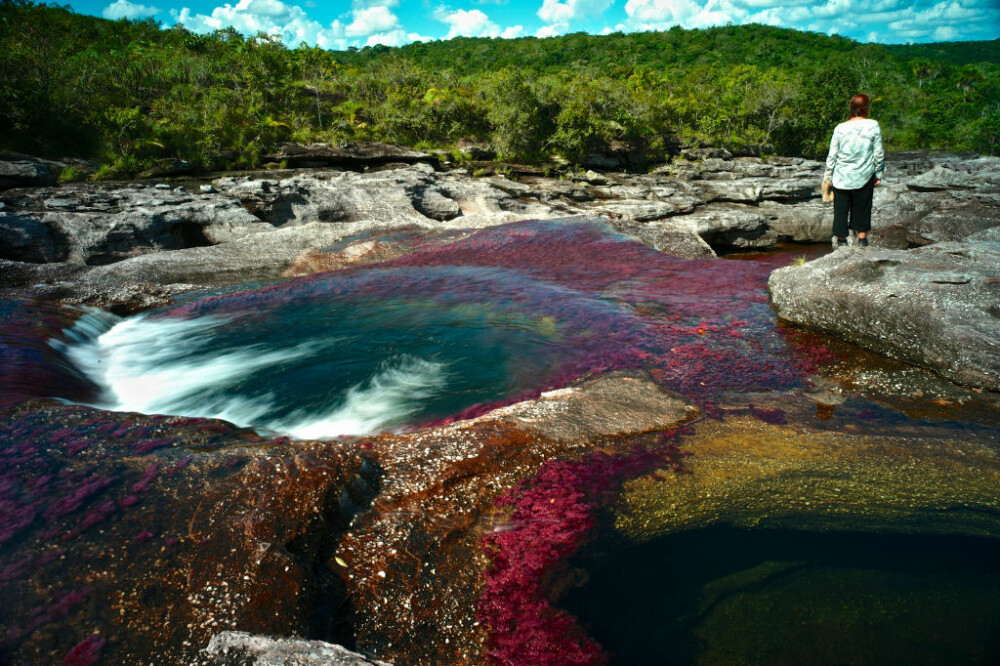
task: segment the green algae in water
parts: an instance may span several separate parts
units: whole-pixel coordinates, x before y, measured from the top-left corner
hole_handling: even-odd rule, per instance
[[[577,616],[612,655],[612,664],[775,664],[997,664],[1000,657],[1000,540],[976,537],[802,532],[787,530],[741,530],[725,527],[716,527],[671,535],[576,562],[588,572],[588,582],[564,596],[560,605]]]

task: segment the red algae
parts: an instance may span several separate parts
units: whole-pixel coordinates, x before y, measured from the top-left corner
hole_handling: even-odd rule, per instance
[[[99,663],[101,653],[106,643],[106,639],[102,638],[99,634],[93,634],[79,643],[62,659],[61,664],[64,666],[90,666]]]
[[[476,618],[489,628],[488,659],[503,666],[577,664],[595,665],[607,663],[607,656],[599,645],[588,637],[572,616],[552,605],[541,582],[550,574],[590,536],[595,527],[597,510],[615,496],[624,479],[666,464],[679,468],[679,455],[675,445],[662,446],[662,442],[671,441],[674,432],[661,438],[661,449],[649,451],[639,445],[628,455],[612,455],[596,452],[575,461],[550,460],[532,477],[499,496],[494,503],[499,507],[510,507],[511,513],[507,526],[482,538],[482,545],[490,555],[491,565],[486,573]]]

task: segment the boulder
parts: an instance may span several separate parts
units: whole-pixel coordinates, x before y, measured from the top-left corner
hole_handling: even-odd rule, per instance
[[[977,158],[946,162],[936,164],[931,170],[906,180],[906,186],[912,190],[919,191],[967,190],[977,194],[1000,195],[1000,157],[978,157]]]
[[[65,261],[68,253],[67,247],[58,236],[54,235],[50,226],[32,217],[7,214],[0,211],[0,258],[21,262],[38,263],[52,263]]]
[[[754,207],[735,204],[709,204],[685,216],[686,220],[693,222],[698,233],[712,248],[727,247],[743,249],[769,247],[777,241],[777,234],[768,229],[768,219]]]
[[[54,184],[57,180],[59,172],[68,165],[61,163],[11,152],[0,152],[0,189],[4,189],[16,187],[34,187]]]
[[[774,201],[764,201],[760,203],[759,210],[768,220],[768,228],[777,235],[778,240],[787,240],[803,243],[816,243],[830,241],[832,234],[833,209],[831,204],[816,199],[791,205]]]
[[[339,645],[316,640],[260,636],[244,632],[228,631],[213,636],[205,652],[217,666],[287,666],[291,664],[298,666],[392,666],[386,662],[366,657]]]
[[[801,266],[774,270],[768,284],[772,300],[780,319],[827,332],[887,356],[924,367],[955,382],[996,391],[1000,388],[1000,243],[986,241],[942,242],[912,251],[842,249]]]
[[[717,256],[714,250],[699,234],[695,223],[682,216],[659,221],[644,223],[625,220],[612,220],[613,225],[621,231],[632,236],[655,250],[677,257],[695,259],[713,258]]]
[[[600,202],[592,210],[596,213],[605,216],[613,220],[644,222],[666,218],[684,211],[668,201],[636,200],[624,199]]]

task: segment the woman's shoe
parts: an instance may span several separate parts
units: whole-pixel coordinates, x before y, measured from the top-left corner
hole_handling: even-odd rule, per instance
[[[867,247],[869,246],[869,242],[867,237],[863,238],[858,239],[857,244],[861,247]]]
[[[836,243],[836,247],[846,247],[848,246],[848,242],[846,238],[837,238]]]

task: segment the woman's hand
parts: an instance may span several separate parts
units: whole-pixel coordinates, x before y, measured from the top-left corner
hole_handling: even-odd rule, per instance
[[[880,185],[881,183],[881,179],[876,178],[874,182],[874,186],[876,187]]]

